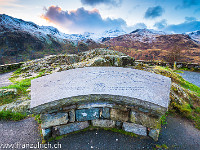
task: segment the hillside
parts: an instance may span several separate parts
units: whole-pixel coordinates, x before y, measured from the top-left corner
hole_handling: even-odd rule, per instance
[[[128,34],[121,29],[113,29],[99,33],[94,33],[86,32],[83,34],[66,34],[61,32],[55,28],[50,26],[40,26],[32,22],[28,22],[20,19],[18,19],[4,14],[0,16],[0,64],[12,63],[17,62],[30,60],[43,57],[48,55],[67,54],[77,54],[75,53],[86,51],[90,49],[108,47],[111,49],[124,53],[133,57],[138,60],[146,60],[173,61],[174,57],[178,61],[196,63],[200,63],[200,49],[199,45],[200,37],[199,31],[194,32],[185,34],[167,34],[161,31],[157,31],[149,29],[138,29]]]
[[[198,43],[188,35],[182,34],[170,34],[168,35],[164,33],[146,29],[139,29],[127,34],[123,35],[105,40],[103,43],[109,47],[115,50],[117,50],[125,53],[131,56],[136,58],[134,59],[145,60],[160,60],[169,61],[169,56],[172,52],[175,47],[179,49],[180,51],[179,57],[178,61],[191,62],[197,63],[200,62],[200,50],[199,43]]]
[[[43,57],[46,55],[54,54],[71,53],[76,53],[80,51],[88,50],[87,45],[98,47],[95,42],[91,40],[87,41],[86,39],[84,43],[81,42],[77,43],[77,39],[83,39],[78,35],[68,35],[63,33],[59,31],[55,28],[50,26],[39,26],[32,22],[29,22],[6,15],[2,14],[4,15],[0,15],[0,64],[10,63],[30,60]]]

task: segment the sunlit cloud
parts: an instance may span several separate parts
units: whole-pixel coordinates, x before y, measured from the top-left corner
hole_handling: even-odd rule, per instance
[[[58,25],[67,30],[71,33],[75,33],[92,32],[100,32],[108,29],[119,28],[123,26],[127,26],[125,21],[122,19],[121,18],[115,19],[108,18],[104,19],[101,16],[98,10],[96,9],[90,10],[86,10],[82,7],[75,10],[67,11],[68,10],[64,11],[59,7],[57,6],[52,6],[48,8],[45,8],[45,12],[42,16],[42,18],[57,25]]]
[[[18,0],[0,0],[0,7],[4,6],[5,7],[24,7],[21,5],[17,4]]]

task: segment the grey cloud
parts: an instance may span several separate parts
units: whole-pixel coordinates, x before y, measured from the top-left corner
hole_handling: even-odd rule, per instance
[[[194,17],[185,17],[185,21],[187,22],[196,21],[198,20]]]
[[[118,6],[121,4],[122,0],[81,0],[81,3],[84,5],[88,5],[93,6],[101,4],[107,4],[111,5]]]
[[[154,28],[155,27],[160,30],[165,28],[167,25],[167,20],[164,19],[159,22],[157,22],[154,24]]]
[[[125,21],[122,19],[121,18],[115,19],[108,18],[104,19],[101,16],[98,10],[96,9],[91,10],[93,11],[86,10],[83,8],[78,8],[77,10],[71,11],[63,11],[60,7],[56,6],[52,6],[45,10],[46,11],[44,15],[43,13],[43,18],[66,29],[71,33],[75,33],[90,32],[98,32],[113,28],[118,28],[123,26],[127,26]]]
[[[161,6],[158,6],[154,7],[149,7],[145,13],[145,14],[144,18],[148,19],[152,19],[156,18],[160,16],[162,16],[163,12],[164,14],[164,10]]]
[[[196,5],[200,5],[200,1],[198,0],[182,0],[182,4],[175,7],[177,9],[182,9],[189,8]]]

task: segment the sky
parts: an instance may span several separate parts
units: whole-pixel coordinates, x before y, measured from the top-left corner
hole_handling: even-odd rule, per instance
[[[26,21],[31,21],[39,25],[49,26],[53,26],[57,28],[61,31],[65,33],[69,33],[100,32],[111,29],[122,29],[126,31],[126,32],[130,32],[138,28],[144,28],[153,29],[170,33],[182,33],[195,31],[200,29],[200,0],[0,0],[0,14],[6,14],[13,17],[22,19]]]

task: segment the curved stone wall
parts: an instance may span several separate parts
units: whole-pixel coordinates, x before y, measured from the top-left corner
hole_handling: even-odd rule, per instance
[[[41,119],[42,121],[41,126],[44,139],[49,139],[50,137],[54,137],[67,134],[76,131],[81,130],[87,128],[91,126],[106,128],[115,128],[122,129],[127,132],[131,132],[139,135],[152,137],[154,140],[158,140],[159,133],[160,129],[160,120],[161,114],[156,115],[150,111],[141,107],[136,107],[129,105],[122,105],[114,103],[103,101],[105,102],[87,103],[78,104],[70,105],[64,105],[58,109],[50,110],[47,112],[41,114]]]

